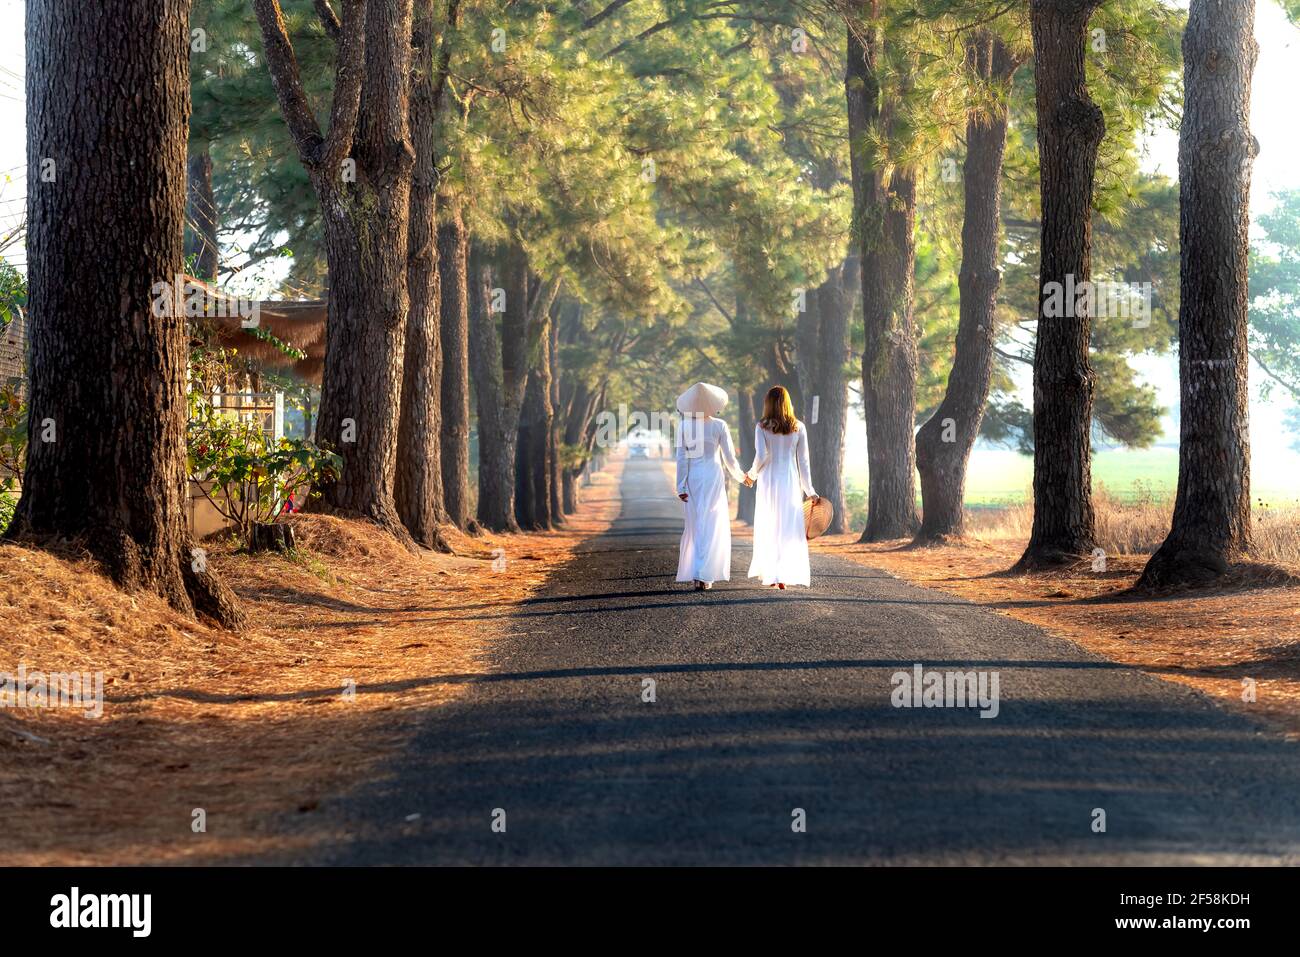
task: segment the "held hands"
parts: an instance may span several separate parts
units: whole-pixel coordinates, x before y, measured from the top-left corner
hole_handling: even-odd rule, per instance
[[[743,477],[743,484],[747,487],[753,487],[755,484],[754,479],[747,474]]]
[[[679,493],[678,497],[685,503],[688,499],[688,493]]]

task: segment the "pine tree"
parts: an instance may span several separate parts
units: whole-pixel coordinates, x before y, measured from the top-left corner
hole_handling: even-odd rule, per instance
[[[1095,380],[1089,356],[1090,318],[1084,305],[1073,295],[1091,280],[1091,231],[1093,190],[1097,155],[1106,129],[1102,112],[1089,96],[1085,72],[1089,22],[1100,0],[1032,0],[1031,11],[1037,105],[1042,215],[1038,321],[1034,358],[1034,517],[1030,541],[1017,567],[1031,570],[1070,562],[1088,554],[1095,543],[1095,513],[1092,505],[1090,436]]]
[[[1171,532],[1146,567],[1138,584],[1141,589],[1209,582],[1223,575],[1251,548],[1247,313],[1249,200],[1252,164],[1259,147],[1249,130],[1251,83],[1258,51],[1253,35],[1254,0],[1228,4],[1203,0],[1192,0],[1183,43],[1185,105],[1179,140],[1181,285],[1179,321],[1181,409],[1178,486]]]
[[[76,539],[124,589],[154,591],[185,612],[194,611],[234,627],[243,621],[232,594],[209,568],[185,526],[185,375],[188,341],[176,280],[181,273],[189,106],[188,0],[107,0],[90,6],[70,0],[32,0],[27,9],[28,148],[31,165],[27,235],[31,355],[30,436],[23,492],[8,535],[38,542]],[[108,112],[86,110],[87,103],[114,103]]]
[[[327,508],[370,518],[402,539],[410,540],[396,509],[393,492],[399,416],[403,348],[409,307],[407,264],[411,186],[415,156],[409,133],[412,0],[344,0],[342,18],[336,22],[327,2],[317,6],[338,46],[329,129],[322,132],[310,103],[278,0],[254,0],[268,64],[285,120],[322,209],[329,274],[329,314],[325,366],[317,428],[318,440],[338,451],[344,460],[341,477],[320,490]]]
[[[964,200],[959,281],[960,311],[953,362],[943,401],[916,434],[917,467],[920,475],[923,508],[918,543],[940,542],[964,534],[966,465],[979,432],[991,385],[997,328],[995,306],[1001,279],[1002,244],[1000,214],[1002,170],[1007,133],[1006,87],[1019,64],[1002,39],[987,29],[974,32],[967,43],[967,65],[975,79],[994,100],[992,107],[971,107],[966,124],[966,155],[963,172]]]

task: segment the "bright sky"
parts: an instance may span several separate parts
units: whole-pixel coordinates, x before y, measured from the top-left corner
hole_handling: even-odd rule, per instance
[[[1256,31],[1260,54],[1253,85],[1252,128],[1262,147],[1253,172],[1252,212],[1257,215],[1272,206],[1271,194],[1280,190],[1300,188],[1300,168],[1294,158],[1300,155],[1300,123],[1296,123],[1296,97],[1300,84],[1300,30],[1291,25],[1275,2],[1260,0],[1257,6]],[[0,234],[22,220],[25,197],[25,123],[22,78],[24,70],[23,0],[0,0],[0,130],[11,131],[0,139]],[[1277,401],[1268,404],[1252,402],[1252,428],[1256,466],[1273,470],[1295,467],[1296,456],[1286,452],[1282,419],[1286,406]],[[1178,395],[1176,362],[1168,358],[1137,358],[1133,365],[1157,388],[1163,405],[1174,406]],[[1147,141],[1146,167],[1176,177],[1177,168],[1177,135],[1171,130],[1160,130]],[[865,435],[860,423],[850,428],[846,467],[851,472],[865,468]],[[1176,426],[1166,422],[1166,438],[1176,439]]]
[[[23,0],[0,0],[0,130],[9,132],[0,136],[0,236],[22,221],[25,214],[25,115],[23,80],[25,69]]]

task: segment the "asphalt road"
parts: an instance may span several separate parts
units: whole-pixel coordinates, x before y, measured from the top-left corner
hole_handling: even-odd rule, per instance
[[[703,594],[673,583],[682,511],[660,462],[628,462],[619,520],[519,613],[512,636],[496,645],[491,676],[477,680],[462,699],[434,711],[407,750],[392,757],[390,774],[331,807],[353,837],[313,855],[314,862],[357,864],[1225,863],[1300,861],[1300,759],[1296,745],[1188,689],[1122,668],[1042,631],[841,559],[813,556],[813,589],[778,592],[747,583],[748,541],[734,541],[733,580]],[[968,707],[899,708],[891,705],[892,676],[920,664],[927,670],[998,672],[1000,710],[991,719]],[[643,700],[645,678],[655,682],[653,703]],[[1093,831],[1098,808],[1105,812],[1105,833]],[[504,811],[505,832],[493,830],[495,810]],[[793,828],[800,808],[807,830]]]

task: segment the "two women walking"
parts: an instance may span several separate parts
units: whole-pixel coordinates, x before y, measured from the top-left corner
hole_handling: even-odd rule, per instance
[[[683,417],[677,440],[677,492],[687,511],[679,553],[678,582],[692,581],[698,591],[710,589],[715,581],[730,579],[730,520],[724,470],[739,482],[756,487],[753,551],[748,577],[761,579],[765,585],[784,589],[787,584],[810,585],[810,571],[803,502],[805,494],[815,505],[820,501],[811,483],[806,427],[795,417],[788,390],[775,386],[766,394],[762,416],[755,428],[755,456],[748,472],[740,471],[727,425],[717,417],[727,402],[726,392],[716,387],[698,382],[679,397],[678,408]]]

